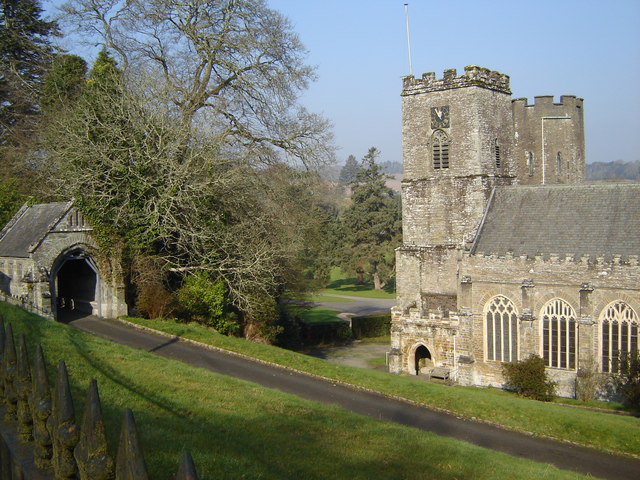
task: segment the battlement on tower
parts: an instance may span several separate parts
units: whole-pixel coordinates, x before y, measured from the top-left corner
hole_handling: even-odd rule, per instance
[[[510,95],[510,78],[508,75],[482,67],[474,65],[465,66],[465,73],[458,77],[456,69],[446,69],[442,79],[436,79],[435,72],[424,73],[421,78],[416,79],[413,75],[407,76],[403,78],[403,90],[402,95],[410,95],[476,86],[504,93]]]
[[[554,102],[554,95],[545,95],[543,96],[535,96],[533,104],[529,104],[527,98],[517,98],[512,100],[514,110],[542,110],[546,112],[553,109],[558,110],[566,109],[567,111],[577,108],[582,108],[583,104],[583,99],[572,95],[562,95],[559,102]]]

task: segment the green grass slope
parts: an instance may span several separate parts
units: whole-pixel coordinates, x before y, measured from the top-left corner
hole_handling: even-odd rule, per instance
[[[486,420],[516,430],[577,443],[613,453],[632,455],[638,455],[640,451],[640,418],[600,412],[541,402],[518,397],[510,393],[499,390],[444,385],[426,382],[415,377],[398,376],[378,371],[362,369],[338,364],[279,348],[221,335],[212,330],[197,324],[181,324],[168,320],[128,319],[141,325],[256,358],[349,384],[381,392],[450,411],[466,417]]]
[[[81,415],[85,392],[91,378],[98,380],[109,437],[112,448],[117,437],[124,407],[133,409],[151,477],[155,479],[171,479],[176,471],[182,449],[189,449],[196,461],[201,478],[292,479],[412,479],[417,478],[462,479],[466,478],[569,479],[585,478],[550,466],[520,459],[413,429],[362,417],[335,407],[327,406],[193,367],[143,351],[123,347],[84,333],[67,326],[47,321],[0,303],[0,312],[13,327],[15,334],[26,333],[32,351],[35,343],[42,343],[51,377],[58,359],[65,359],[69,370],[78,421]]]

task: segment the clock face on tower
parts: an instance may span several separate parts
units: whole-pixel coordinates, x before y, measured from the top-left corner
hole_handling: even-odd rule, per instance
[[[449,110],[449,106],[443,106],[439,107],[431,107],[431,129],[444,128],[449,128],[450,124]]]

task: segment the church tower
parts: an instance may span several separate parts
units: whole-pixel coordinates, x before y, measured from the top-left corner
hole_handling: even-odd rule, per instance
[[[485,204],[492,187],[496,184],[510,183],[515,175],[512,150],[513,127],[509,76],[475,66],[467,66],[463,76],[456,76],[456,70],[445,70],[443,79],[436,80],[433,73],[424,74],[422,78],[405,77],[402,91],[404,181],[403,194],[404,244],[432,246],[439,245],[460,245],[481,219]]]
[[[405,336],[412,328],[409,318],[448,317],[448,311],[455,311],[458,284],[456,271],[459,249],[472,240],[475,231],[480,223],[494,186],[507,185],[515,182],[517,166],[513,157],[514,127],[509,76],[477,66],[467,66],[463,75],[458,76],[455,69],[446,70],[442,79],[436,79],[435,73],[426,73],[419,80],[411,76],[404,78],[402,96],[403,149],[404,177],[402,186],[403,222],[403,246],[397,250],[397,301],[392,329],[392,350],[391,371],[405,370],[393,354],[406,358],[408,353],[402,351],[399,331]],[[437,363],[445,363],[449,345],[432,345],[427,346],[429,359],[434,360],[432,349],[442,352]],[[443,343],[447,343],[447,334],[443,334]],[[419,369],[410,365],[409,372]]]

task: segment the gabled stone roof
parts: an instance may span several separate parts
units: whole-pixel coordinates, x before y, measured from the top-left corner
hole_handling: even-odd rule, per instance
[[[615,255],[621,255],[623,262],[630,255],[640,255],[640,184],[606,184],[595,184],[540,186],[513,186],[496,188],[487,209],[485,217],[476,237],[471,253],[479,253],[503,255],[511,251],[515,256],[526,255],[530,257],[541,254],[547,259],[551,253],[562,256],[573,255],[577,261],[584,255],[590,255],[593,260],[600,255],[609,260]]]
[[[71,206],[71,202],[58,202],[53,203],[34,205],[29,207],[25,205],[20,210],[6,226],[0,232],[0,257],[11,257],[28,258],[31,252],[31,248],[47,234],[55,224],[68,210]]]

